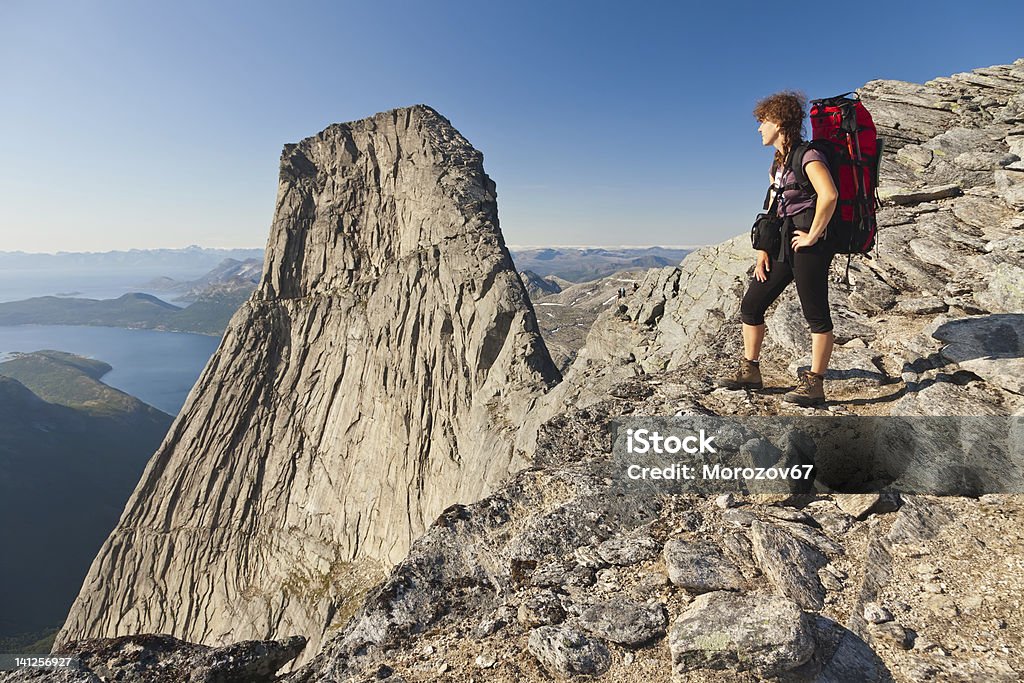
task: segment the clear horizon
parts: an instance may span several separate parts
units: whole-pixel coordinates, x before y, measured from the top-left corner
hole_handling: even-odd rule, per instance
[[[839,94],[877,78],[921,82],[1021,58],[1019,26],[1024,24],[1024,3],[991,3],[970,8],[945,0],[921,7],[868,1],[857,10],[864,19],[856,47],[833,38],[811,41],[800,59],[788,54],[787,31],[771,42],[773,26],[808,26],[821,5],[802,2],[771,9],[748,2],[693,7],[670,4],[627,8],[611,2],[495,5],[452,1],[439,8],[405,0],[384,7],[323,2],[263,3],[185,1],[169,5],[113,0],[10,0],[0,6],[0,85],[7,96],[0,118],[6,162],[0,170],[0,250],[40,253],[175,248],[200,243],[212,248],[265,248],[272,216],[281,147],[317,133],[329,125],[420,102],[436,108],[484,155],[485,170],[496,183],[502,232],[508,244],[550,246],[545,242],[602,247],[621,244],[625,235],[645,245],[712,244],[745,232],[763,197],[770,150],[761,147],[751,109],[758,98],[784,88],[799,88],[811,98]]]
[[[99,254],[117,252],[150,251],[167,250],[182,250],[194,247],[202,249],[230,250],[265,250],[265,247],[242,246],[215,247],[196,244],[192,244],[179,247],[160,246],[143,248],[127,248],[85,251],[75,251],[63,250],[55,252],[36,252],[21,250],[0,250],[0,254],[50,255],[73,254]],[[665,244],[632,244],[628,245],[620,244],[615,245],[601,244],[553,244],[515,245],[506,243],[506,247],[511,250],[539,249],[549,248],[554,249],[646,249],[651,248],[674,249],[695,249],[708,245],[706,244],[673,245]]]

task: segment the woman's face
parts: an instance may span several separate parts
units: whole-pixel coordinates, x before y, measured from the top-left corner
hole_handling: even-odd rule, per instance
[[[781,130],[777,124],[769,120],[765,120],[760,123],[758,130],[762,137],[762,144],[765,146],[770,146],[775,145],[778,140],[780,140]]]

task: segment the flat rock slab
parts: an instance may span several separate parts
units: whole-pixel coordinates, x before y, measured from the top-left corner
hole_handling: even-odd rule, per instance
[[[834,349],[826,375],[826,381],[844,381],[844,387],[863,386],[878,386],[887,380],[886,376],[873,361],[879,357],[879,353],[866,349],[838,347]],[[800,369],[810,369],[812,358],[808,355],[793,362],[787,368],[795,377]]]
[[[898,399],[891,405],[890,414],[903,416],[912,415],[926,416],[979,415],[1006,416],[1006,406],[996,402],[989,391],[971,390],[972,386],[979,383],[975,382],[968,386],[966,392],[963,387],[948,381],[937,381],[931,384],[923,385]]]
[[[648,603],[640,603],[621,598],[616,598],[611,600],[593,604],[585,608],[578,617],[582,627],[591,633],[612,642],[624,645],[638,645],[664,635],[667,627],[667,616],[664,605],[656,602]]]
[[[599,675],[607,671],[611,662],[611,656],[606,646],[599,640],[589,639],[579,630],[566,625],[543,626],[532,631],[528,639],[527,647],[545,669],[554,676],[566,678],[577,675]]]
[[[749,671],[762,678],[777,676],[800,666],[811,658],[815,645],[810,619],[793,601],[781,596],[738,594],[727,592],[714,592],[698,596],[674,623],[669,634],[669,644],[675,673],[681,676],[694,669],[727,669],[735,671]]]
[[[866,494],[835,494],[835,502],[842,511],[861,521],[871,514],[890,512],[899,509],[899,498],[893,494],[868,493]]]
[[[1005,262],[999,262],[986,275],[988,288],[975,294],[976,299],[990,311],[1017,314],[1024,309],[1024,268]]]
[[[879,197],[884,201],[890,201],[895,204],[904,205],[916,204],[946,198],[958,196],[962,194],[961,188],[954,184],[924,187],[917,189],[910,189],[899,187],[889,187],[883,186],[878,189]]]
[[[939,351],[943,357],[974,373],[983,379],[1014,393],[1024,393],[1024,314],[995,314],[990,315],[958,319],[942,324],[933,332],[932,336],[948,344]]]
[[[1000,224],[1012,215],[1004,202],[996,198],[969,196],[964,196],[956,200],[953,204],[953,213],[956,218],[970,226],[984,230]]]
[[[936,338],[949,344],[940,352],[955,363],[987,356],[1024,356],[1024,314],[1016,313],[1003,313],[992,315],[979,315],[975,317],[963,317],[940,325],[931,335]]]
[[[897,305],[897,310],[903,313],[918,315],[926,315],[947,312],[948,306],[943,299],[933,296],[923,296],[921,297],[912,297],[899,299]]]
[[[725,557],[721,550],[715,544],[705,541],[689,541],[682,539],[672,539],[665,544],[664,557],[669,577],[672,583],[694,593],[703,593],[726,590],[741,590],[744,585],[743,576],[737,567]]]
[[[955,158],[961,154],[985,152],[994,153],[995,147],[991,136],[982,131],[975,128],[957,127],[943,132],[920,146],[935,151],[942,157]],[[998,158],[1006,155],[1003,153],[998,153]]]

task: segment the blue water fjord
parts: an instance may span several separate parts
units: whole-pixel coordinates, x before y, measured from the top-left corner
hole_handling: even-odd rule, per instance
[[[217,337],[187,333],[86,326],[54,325],[20,325],[16,326],[0,326],[0,362],[10,352],[29,352],[47,349],[69,352],[103,361],[111,365],[114,369],[102,377],[103,383],[128,393],[173,416],[179,412],[189,392],[221,340]]]

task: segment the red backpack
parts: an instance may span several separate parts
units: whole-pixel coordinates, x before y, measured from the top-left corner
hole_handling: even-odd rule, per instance
[[[790,167],[804,192],[815,193],[803,170],[802,158],[807,149],[817,149],[826,155],[831,175],[839,194],[837,207],[827,228],[827,238],[838,254],[866,254],[874,247],[877,228],[876,220],[878,173],[883,140],[878,138],[872,118],[857,94],[853,92],[811,102],[812,140],[800,143],[791,156]]]

